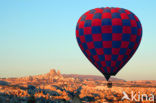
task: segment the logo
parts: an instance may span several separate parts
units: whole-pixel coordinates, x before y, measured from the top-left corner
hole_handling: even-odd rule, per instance
[[[125,91],[123,91],[123,95],[124,95],[121,100],[126,100],[138,102],[141,101],[154,101],[154,96],[155,98],[154,94],[141,94],[140,92],[136,93],[133,92],[133,90],[129,96]]]

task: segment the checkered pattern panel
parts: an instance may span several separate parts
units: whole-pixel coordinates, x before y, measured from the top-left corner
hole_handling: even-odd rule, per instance
[[[76,31],[76,35],[78,43],[82,51],[85,55],[92,63],[97,69],[105,75],[115,75],[128,61],[133,55],[138,47],[140,43],[142,35],[142,29],[141,24],[138,18],[131,12],[125,9],[119,8],[111,8],[107,7],[105,8],[99,8],[93,9],[87,12],[81,16],[77,24]]]

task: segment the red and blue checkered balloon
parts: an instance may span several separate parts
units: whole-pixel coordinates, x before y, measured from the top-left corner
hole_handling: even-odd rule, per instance
[[[107,7],[105,8],[96,8],[89,11],[82,15],[78,21],[76,29],[76,37],[79,45],[81,49],[84,54],[97,69],[104,75],[107,80],[109,80],[110,76],[115,75],[120,71],[122,67],[126,64],[133,55],[138,47],[140,43],[142,35],[142,27],[140,22],[136,15],[135,15],[131,12],[128,10],[121,8],[111,8]]]

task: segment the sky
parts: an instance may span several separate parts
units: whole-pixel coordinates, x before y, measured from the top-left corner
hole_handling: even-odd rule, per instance
[[[87,11],[94,8],[103,7],[119,7],[127,9],[131,11],[138,16],[142,24],[143,30],[143,35],[141,43],[138,49],[134,55],[131,59],[122,69],[115,77],[127,80],[156,80],[156,29],[156,19],[155,21],[156,13],[156,0],[1,0],[0,3],[0,77],[20,77],[24,76],[41,74],[49,72],[50,69],[54,69],[59,70],[63,73],[68,74],[77,74],[102,75],[87,59],[83,54],[80,49],[77,43],[76,38],[75,32],[76,24],[80,16]]]

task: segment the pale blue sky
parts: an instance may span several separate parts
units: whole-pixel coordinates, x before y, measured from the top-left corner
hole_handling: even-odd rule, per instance
[[[82,14],[87,11],[94,8],[101,7],[119,7],[123,8],[128,9],[134,13],[138,16],[142,24],[143,28],[143,38],[140,46],[135,54],[131,60],[127,64],[116,76],[127,80],[156,80],[156,29],[156,19],[155,21],[156,13],[156,0],[1,0],[0,3],[0,77],[11,77],[31,75],[40,74],[48,72],[52,68],[59,69],[63,73],[91,74],[98,75],[102,75],[86,58],[78,47],[75,35],[75,29],[77,21]]]

